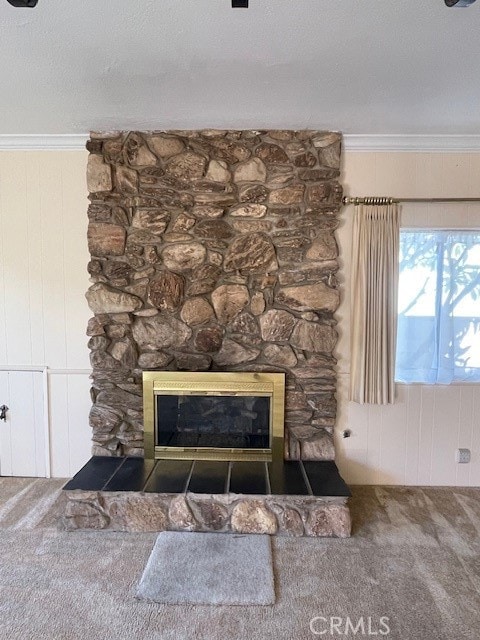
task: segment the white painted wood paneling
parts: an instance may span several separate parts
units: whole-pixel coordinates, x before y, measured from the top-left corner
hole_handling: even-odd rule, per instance
[[[51,462],[51,471],[53,477],[67,477],[69,473],[70,450],[69,435],[69,415],[68,404],[69,398],[67,380],[65,375],[54,375],[49,377],[48,387],[50,400],[49,409],[50,444]]]
[[[419,432],[419,458],[417,474],[411,477],[410,483],[422,485],[427,485],[431,484],[431,478],[433,447],[434,419],[435,398],[436,392],[435,387],[426,387],[420,387],[420,403],[418,407],[420,417]]]
[[[86,323],[92,314],[88,308],[85,297],[85,293],[90,285],[88,280],[87,265],[90,258],[87,245],[86,238],[88,224],[85,175],[86,161],[86,153],[70,153],[71,161],[67,163],[60,158],[62,169],[62,193],[65,225],[63,237],[65,258],[64,269],[65,292],[64,296],[65,312],[66,354],[66,365],[68,369],[75,369],[90,368],[89,353],[87,346]]]
[[[0,187],[2,194],[1,204],[2,210],[2,249],[4,300],[4,309],[6,340],[6,364],[13,362],[20,364],[31,364],[31,351],[29,282],[28,235],[28,221],[26,207],[26,195],[27,191],[25,162],[21,155],[17,155],[8,162],[2,162],[0,169],[2,180]],[[0,161],[5,159],[0,157]]]
[[[0,421],[0,475],[11,475],[12,463],[11,434],[10,417],[7,413],[7,421]],[[9,408],[11,403],[10,398],[10,393],[8,372],[0,371],[0,405],[5,405]]]
[[[28,180],[26,187],[26,203],[28,227],[28,244],[29,278],[24,287],[28,286],[30,306],[29,305],[30,314],[29,321],[31,342],[30,363],[45,363],[45,348],[44,344],[45,324],[43,310],[43,297],[44,293],[42,247],[40,234],[39,205],[42,197],[42,193],[39,168],[39,159],[33,154],[27,154],[25,158],[25,175]]]
[[[455,450],[458,444],[460,425],[459,419],[461,403],[461,388],[450,386],[435,386],[434,395],[434,414],[432,440],[432,450],[431,483],[435,485],[447,484],[454,485],[456,481],[456,473]]]
[[[89,258],[86,239],[87,221],[86,209],[88,204],[85,181],[86,152],[0,152],[0,299],[2,306],[0,312],[0,365],[45,365],[53,369],[89,368],[88,351],[86,347],[85,328],[90,315],[84,295],[89,285],[86,267]]]
[[[472,449],[473,445],[474,415],[473,413],[475,388],[472,384],[471,386],[464,386],[460,387],[460,402],[458,419],[459,425],[456,444],[457,448],[464,447]],[[471,476],[472,463],[468,464],[457,464],[455,469],[456,473],[455,485],[469,485],[471,481],[470,474]],[[472,464],[476,466],[475,460]]]
[[[473,390],[472,422],[472,460],[470,468],[469,484],[473,486],[480,486],[480,386],[476,386]]]
[[[49,375],[52,472],[53,476],[70,476],[78,470],[90,454],[88,355],[85,332],[89,313],[84,296],[89,284],[86,269],[88,259],[85,173],[86,151],[1,151],[0,156],[0,365],[45,365],[53,370]],[[344,208],[338,237],[342,267],[340,275],[343,288],[342,305],[338,312],[340,339],[337,350],[339,378],[339,408],[336,435],[338,460],[346,480],[352,483],[435,484],[480,485],[480,386],[445,387],[401,386],[397,406],[369,407],[348,403],[349,345],[349,260],[351,241],[351,208]],[[343,183],[347,195],[387,195],[404,197],[479,196],[480,153],[375,153],[347,151],[344,155]],[[476,204],[457,205],[403,205],[404,226],[480,227],[480,206]],[[472,460],[468,466],[454,463],[455,449],[460,446],[471,448]],[[341,439],[343,428],[352,428],[352,438]]]
[[[0,152],[0,366],[15,368],[33,366],[47,367],[49,371],[49,420],[52,473],[57,476],[69,476],[75,473],[89,457],[91,433],[88,426],[89,394],[88,372],[90,368],[85,330],[90,315],[84,295],[89,285],[86,267],[89,259],[86,238],[88,201],[85,181],[86,151]],[[24,414],[24,420],[37,421],[37,416]],[[24,413],[31,404],[27,396],[24,403]],[[60,369],[63,373],[57,377],[54,372]]]
[[[53,157],[47,165],[39,165],[40,180],[46,192],[39,201],[39,227],[42,257],[43,281],[43,313],[45,328],[44,336],[45,362],[49,367],[58,368],[66,368],[66,352],[65,293],[67,285],[64,277],[66,257],[64,248],[65,222],[65,212],[62,201],[61,178],[61,158]]]
[[[44,403],[43,372],[21,371],[0,371],[0,403],[8,406],[7,418],[6,422],[0,420],[0,475],[11,476],[22,476],[43,477],[47,475],[45,447]]]
[[[85,374],[60,374],[52,373],[49,377],[49,386],[50,398],[49,417],[51,440],[51,472],[53,477],[69,477],[77,472],[87,461],[91,454],[91,432],[89,427],[88,416],[91,405],[89,392],[90,384],[89,376]]]
[[[338,461],[345,478],[352,483],[424,485],[480,485],[480,385],[425,386],[419,385],[397,385],[397,403],[384,407],[362,406],[348,401],[349,366],[350,263],[352,206],[343,210],[342,221],[337,235],[342,268],[340,277],[343,287],[342,303],[338,312],[340,337],[337,352],[340,383],[338,397],[339,408],[336,435]],[[363,153],[347,152],[344,156],[344,183],[346,196],[435,197],[479,197],[480,154],[402,153]],[[480,228],[480,203],[456,204],[402,204],[402,226],[409,227]],[[471,448],[472,458],[470,464],[462,465],[455,462],[455,450],[460,447]],[[342,440],[341,433],[346,428],[353,430],[350,438]]]
[[[91,456],[91,430],[89,426],[89,413],[91,406],[91,399],[90,395],[91,381],[89,375],[83,374],[68,374],[69,420],[69,441],[70,445],[69,468],[69,475],[76,473],[88,460]]]
[[[425,485],[477,486],[480,476],[479,427],[474,408],[475,396],[480,400],[479,388],[473,385],[435,386],[411,385],[398,385],[398,400],[394,405],[378,406],[362,406],[348,401],[346,396],[340,397],[339,402],[348,413],[342,417],[342,427],[352,429],[352,437],[338,442],[339,461],[344,475],[353,483]],[[472,459],[470,464],[458,464],[455,460],[456,448],[471,448]]]

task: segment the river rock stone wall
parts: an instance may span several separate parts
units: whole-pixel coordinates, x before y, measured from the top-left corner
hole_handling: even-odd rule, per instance
[[[334,235],[342,193],[339,177],[341,139],[338,133],[314,131],[210,131],[136,132],[93,134],[86,146],[90,152],[86,176],[90,193],[88,242],[91,258],[88,267],[92,284],[86,295],[93,314],[87,329],[93,372],[91,423],[94,455],[143,455],[142,371],[148,369],[202,371],[278,371],[287,373],[285,456],[291,459],[334,459],[333,434],[336,410],[336,382],[334,350],[337,339],[335,312],[339,304],[337,247]]]
[[[135,492],[89,492],[88,491],[65,491],[65,511],[60,524],[66,530],[88,529],[139,532],[184,531],[322,537],[349,537],[351,533],[351,516],[345,498],[326,499],[312,496],[250,496],[235,494],[166,494]]]

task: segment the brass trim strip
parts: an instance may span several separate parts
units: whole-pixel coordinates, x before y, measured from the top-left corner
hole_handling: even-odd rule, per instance
[[[180,383],[167,381],[160,383],[155,379],[153,388],[156,393],[160,392],[164,393],[168,391],[176,392],[183,391],[185,394],[196,391],[201,392],[221,393],[218,390],[218,384],[214,382],[192,382]],[[254,392],[271,393],[273,390],[273,383],[245,383],[241,382],[235,383],[228,383],[222,382],[221,387],[221,392],[225,395],[229,392],[240,392],[246,394]]]
[[[184,390],[182,388],[179,395],[179,388],[165,389],[154,389],[153,392],[155,396],[172,395],[197,396],[224,397],[236,397],[240,396],[249,397],[255,396],[256,397],[271,397],[273,393],[273,386],[272,389],[268,391],[258,391],[254,389],[250,391],[223,390],[219,391],[218,390],[194,389],[189,388]]]
[[[251,449],[247,450],[221,449],[190,449],[155,447],[154,458],[158,459],[191,460],[218,461],[261,461],[268,462],[272,461],[272,452],[269,450],[257,450]]]
[[[147,375],[144,371],[143,376],[143,400],[144,422],[144,454],[146,459],[156,459],[154,432],[155,427],[154,406],[153,379],[152,375]]]

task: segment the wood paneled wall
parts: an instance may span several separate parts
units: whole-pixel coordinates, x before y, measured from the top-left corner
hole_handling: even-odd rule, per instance
[[[68,151],[4,152],[0,153],[0,367],[48,367],[49,413],[51,472],[54,476],[71,476],[90,456],[90,430],[88,425],[90,369],[85,331],[89,312],[84,296],[88,285],[86,236],[87,220],[86,216],[87,196],[85,180],[86,151]]]
[[[385,406],[362,406],[348,401],[350,320],[349,285],[353,206],[343,208],[341,226],[337,235],[340,249],[343,298],[338,314],[340,337],[338,347],[339,387],[337,395],[339,406],[336,434],[337,461],[346,480],[354,484],[461,485],[480,485],[480,385],[425,386],[421,385],[397,385],[397,403]],[[352,196],[436,197],[480,197],[480,154],[400,153],[373,153],[351,152],[344,155],[343,180],[345,194]],[[480,228],[480,203],[464,204],[402,204],[402,227]],[[458,447],[471,448],[472,458],[469,464],[456,464],[455,452]],[[342,439],[343,429],[351,429],[351,438]]]
[[[82,151],[0,152],[0,365],[45,365],[49,367],[49,424],[51,443],[52,475],[67,476],[76,472],[90,454],[88,355],[85,333],[89,312],[83,295],[88,287],[86,232],[87,226],[85,172],[87,153]],[[349,325],[349,257],[351,242],[351,207],[342,210],[342,225],[337,234],[342,262],[343,302],[338,314],[341,337],[338,346],[339,396],[339,414],[336,432],[337,458],[346,479],[352,483],[375,483],[438,485],[480,485],[480,387],[476,385],[442,387],[398,386],[398,404],[385,407],[371,407],[355,405],[347,401]],[[392,153],[345,152],[344,157],[343,181],[347,195],[438,196],[480,196],[480,154]],[[480,227],[480,209],[478,205],[403,205],[403,224],[407,226]],[[456,447],[472,448],[472,462],[466,466],[455,463]],[[344,440],[340,434],[346,427],[352,430],[352,437]]]

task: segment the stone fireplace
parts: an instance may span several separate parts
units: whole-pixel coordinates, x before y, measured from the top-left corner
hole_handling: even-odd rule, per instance
[[[284,373],[286,382],[284,457],[288,460],[334,460],[333,436],[336,380],[334,350],[337,338],[334,313],[339,305],[337,247],[334,236],[342,191],[338,182],[341,144],[340,134],[320,131],[208,131],[136,132],[93,134],[87,145],[90,152],[87,174],[90,194],[88,241],[91,258],[88,267],[92,284],[86,296],[94,315],[88,326],[93,381],[90,423],[93,430],[93,454],[103,456],[144,456],[144,421],[142,397],[142,376],[144,371]]]
[[[333,432],[336,410],[335,344],[337,339],[335,313],[339,303],[337,247],[334,235],[342,192],[338,182],[341,145],[340,134],[320,131],[203,131],[97,133],[90,136],[87,175],[90,194],[88,240],[91,257],[88,267],[92,283],[86,297],[95,316],[87,323],[93,378],[90,423],[93,430],[93,457],[66,485],[65,527],[127,531],[206,531],[342,537],[350,535],[349,491],[334,462]],[[282,382],[275,405],[268,385],[274,380]],[[251,457],[241,460],[246,449]]]

